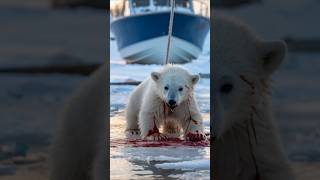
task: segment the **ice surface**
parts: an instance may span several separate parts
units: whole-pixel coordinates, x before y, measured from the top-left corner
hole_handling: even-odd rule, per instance
[[[125,179],[129,177],[132,179],[147,178],[196,179],[210,179],[209,163],[210,153],[209,147],[134,147],[119,145],[112,146],[110,153],[111,169],[111,178],[118,179]],[[149,65],[127,64],[122,59],[117,49],[116,41],[110,41],[110,82],[141,81],[150,76],[151,72],[160,69],[163,65]],[[111,117],[111,141],[116,142],[117,139],[124,139],[124,133],[125,123],[123,111],[127,102],[128,96],[135,86],[110,86]],[[204,119],[205,130],[210,132],[210,80],[202,78],[198,83],[195,89],[195,93],[200,109],[203,114]],[[190,63],[182,65],[193,73],[199,73],[210,74],[210,34],[206,39],[203,51],[199,58]]]
[[[200,179],[203,180],[209,180],[210,178],[211,177],[207,175],[211,173],[210,172],[209,170],[201,170],[197,172],[186,172],[182,174],[178,174],[170,175],[167,177],[175,179],[190,180]]]
[[[199,160],[185,161],[180,162],[176,162],[164,163],[154,165],[158,168],[165,169],[174,169],[191,170],[195,170],[193,169],[202,170],[210,170],[210,159],[203,159]]]
[[[116,143],[111,143],[110,153],[111,175],[111,179],[126,179],[128,176],[132,179],[139,179],[143,174],[143,178],[157,178],[190,177],[201,177],[204,179],[208,179],[210,175],[209,167],[210,151],[209,147],[190,147],[186,146],[168,147],[133,147],[129,145],[120,145]],[[117,139],[124,140],[124,135],[125,121],[123,116],[123,112],[117,112],[111,119],[110,125],[111,129],[110,128],[111,141],[116,142]]]
[[[6,22],[6,28],[0,28],[0,67],[27,66],[67,63],[73,64],[82,63],[103,62],[106,58],[99,56],[105,47],[103,39],[97,39],[87,36],[87,32],[92,32],[91,27],[97,27],[101,25],[101,31],[97,32],[94,37],[103,37],[104,26],[100,22],[101,12],[81,8],[72,12],[68,10],[32,9],[14,8],[9,10],[1,8],[0,15],[0,22]],[[277,119],[283,130],[282,134],[290,159],[298,158],[305,160],[319,160],[319,111],[320,89],[319,80],[320,54],[290,53],[288,59],[274,78],[274,107]],[[57,116],[65,99],[86,77],[56,74],[39,76],[33,75],[2,74],[0,78],[1,83],[0,94],[1,123],[0,140],[19,141],[34,141],[38,138],[41,143],[44,134],[48,135],[55,127]],[[205,165],[209,158],[209,148],[131,148],[116,147],[111,149],[111,170],[114,179],[129,179],[154,178],[209,179],[208,166],[200,168],[195,164],[189,166],[190,170],[182,170],[185,165],[191,162],[199,161]],[[319,37],[320,25],[316,20],[319,15],[318,6],[319,2],[315,0],[301,1],[297,0],[293,1],[289,0],[291,5],[297,7],[292,9],[283,5],[277,0],[268,0],[267,3],[248,6],[238,9],[229,10],[223,12],[241,17],[264,37],[275,39],[290,35],[298,37]],[[110,41],[111,62],[111,81],[142,80],[152,71],[161,67],[157,65],[125,65],[118,52],[114,41]],[[124,127],[123,111],[129,94],[135,86],[111,86],[110,90],[112,138],[122,138]],[[205,118],[204,124],[207,130],[209,129],[209,109],[210,99],[209,89],[210,81],[202,78],[196,89],[196,95],[199,100],[200,108]],[[209,73],[210,51],[210,45],[208,36],[202,55],[197,60],[183,66],[195,73]],[[71,39],[67,42],[68,37],[82,37],[82,39]],[[88,22],[90,26],[83,26],[82,22]],[[165,165],[168,169],[157,168]],[[289,26],[283,27],[284,22]],[[66,62],[71,58],[75,60]],[[27,28],[31,26],[39,28]],[[39,38],[34,39],[38,34]]]

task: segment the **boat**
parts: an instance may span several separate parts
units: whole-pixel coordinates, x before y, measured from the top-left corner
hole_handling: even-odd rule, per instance
[[[168,34],[170,14],[171,11],[170,0],[121,0],[115,5],[111,6],[111,12],[113,19],[111,23],[111,30],[115,37],[118,49],[120,54],[125,61],[130,64],[134,63],[141,64],[163,64],[165,60],[168,40]],[[210,29],[210,10],[206,0],[176,0],[173,23],[171,47],[169,57],[169,62],[179,64],[191,62],[199,56],[203,47],[205,39]]]

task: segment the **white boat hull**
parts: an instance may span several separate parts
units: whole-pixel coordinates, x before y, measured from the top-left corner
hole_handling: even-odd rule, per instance
[[[121,56],[125,59],[127,63],[153,64],[162,64],[165,62],[166,52],[168,40],[168,36],[162,36],[160,37],[154,38],[139,42],[126,47],[121,49],[120,52]],[[172,39],[169,57],[169,63],[176,63],[178,64],[191,62],[190,61],[197,58],[201,52],[201,49],[191,43],[181,39],[173,36]]]

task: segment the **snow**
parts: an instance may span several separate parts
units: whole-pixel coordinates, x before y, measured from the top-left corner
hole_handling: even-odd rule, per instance
[[[119,53],[117,48],[116,41],[110,41],[110,82],[121,82],[129,80],[133,80],[140,81],[144,80],[152,71],[155,71],[162,67],[162,65],[149,65],[129,64],[131,65],[126,64]],[[198,73],[209,74],[210,72],[210,32],[209,32],[205,42],[203,51],[201,55],[200,55],[198,59],[186,64],[182,65],[193,73]]]
[[[209,147],[136,147],[120,146],[111,148],[110,154],[111,168],[111,177],[116,179],[137,178],[142,174],[146,177],[153,178],[161,177],[162,178],[172,178],[187,179],[191,177],[205,179],[210,179],[209,162],[210,157],[209,152]],[[163,67],[160,65],[149,65],[127,64],[122,59],[117,49],[116,41],[110,41],[110,82],[141,81],[148,77],[152,71],[155,71]],[[110,86],[111,118],[111,140],[124,139],[124,130],[125,124],[123,110],[127,102],[128,96],[135,86]],[[210,79],[201,78],[195,89],[195,93],[201,111],[204,115],[204,123],[206,131],[210,131]],[[208,35],[203,51],[199,58],[190,63],[182,65],[193,73],[199,73],[210,74],[210,35]]]
[[[312,82],[317,82],[317,76],[313,75],[318,72],[316,67],[320,65],[319,61],[320,54],[296,53],[290,53],[287,61],[282,66],[279,72],[274,75],[275,87],[273,99],[275,115],[279,122],[282,129],[281,134],[285,144],[286,150],[290,158],[295,159],[302,159],[306,160],[319,158],[319,151],[314,149],[319,149],[315,143],[318,136],[318,132],[317,128],[319,124],[316,120],[316,115],[312,116],[307,115],[306,113],[317,114],[319,109],[318,102],[320,98],[317,94],[320,87]],[[261,36],[266,39],[282,39],[290,36],[294,38],[319,38],[320,26],[314,19],[319,16],[318,6],[319,2],[310,0],[306,1],[292,1],[288,4],[285,0],[268,0],[260,4],[255,4],[233,9],[216,9],[215,12],[237,16],[255,30]],[[152,178],[159,177],[181,179],[210,179],[210,161],[209,148],[192,148],[188,149],[180,148],[111,148],[111,164],[114,162],[119,162],[123,165],[127,163],[130,164],[122,168],[132,172],[129,177],[135,178],[140,173]],[[126,65],[117,51],[115,41],[110,41],[111,53],[111,81],[118,82],[133,80],[141,81],[153,71],[159,69],[160,65]],[[130,86],[124,87],[116,87],[110,87],[113,92],[115,102],[112,123],[123,121],[121,114],[125,105],[125,101],[134,87]],[[200,57],[191,63],[182,65],[194,73],[210,73],[210,41],[208,36],[204,50]],[[201,111],[205,114],[210,112],[209,89],[210,82],[206,79],[202,79],[196,89],[196,96],[199,101]],[[120,166],[114,166],[114,177],[119,177],[120,172],[116,168]],[[207,130],[209,130],[210,122],[206,117],[204,124]],[[301,117],[309,119],[309,123],[303,124]],[[306,134],[305,129],[311,130]],[[298,115],[292,114],[295,111]],[[112,156],[114,152],[117,156]]]
[[[160,178],[195,179],[210,179],[209,163],[210,153],[209,147],[136,147],[120,146],[111,148],[110,154],[111,168],[111,178],[118,179],[135,178],[139,179],[139,175],[143,174],[145,178]],[[110,82],[142,81],[151,74],[152,71],[156,71],[162,67],[162,65],[151,65],[125,64],[118,51],[116,41],[110,41]],[[127,102],[128,96],[135,86],[110,86],[111,118],[111,140],[124,139],[124,129],[125,123],[123,115],[123,110]],[[210,79],[201,78],[195,89],[195,93],[200,109],[204,116],[204,120],[205,130],[210,132]],[[206,39],[203,50],[199,58],[187,64],[181,65],[195,74],[201,73],[206,74],[210,74],[210,32]]]
[[[79,8],[72,12],[66,9],[54,11],[49,9],[16,8],[6,9],[0,7],[0,21],[4,23],[6,28],[0,28],[0,67],[13,67],[40,66],[54,64],[102,63],[105,59],[104,55],[105,48],[104,35],[103,12]],[[44,142],[50,136],[55,127],[57,117],[65,100],[86,77],[80,76],[55,74],[49,75],[1,74],[0,79],[1,83],[0,94],[1,124],[0,141]],[[319,160],[319,115],[320,88],[318,75],[320,66],[320,54],[296,53],[290,53],[288,59],[274,77],[274,108],[280,123],[280,127],[286,130],[282,134],[290,159]],[[210,151],[209,147],[193,148],[186,147],[168,148],[149,148],[118,147],[110,149],[111,172],[114,179],[139,179],[143,174],[145,178],[209,179],[209,167]],[[314,18],[319,16],[318,6],[319,2],[315,0],[290,0],[290,8],[284,2],[289,0],[268,0],[263,4],[256,4],[236,9],[228,10],[216,9],[217,12],[222,12],[240,17],[261,35],[266,38],[277,39],[289,36],[308,38],[309,37],[319,37],[320,25]],[[121,82],[131,80],[141,81],[153,71],[162,66],[156,65],[126,65],[118,52],[115,41],[110,41],[110,50],[111,82]],[[123,112],[129,94],[135,86],[110,86],[111,138],[123,138],[124,122]],[[202,78],[196,89],[196,96],[205,119],[204,123],[206,130],[210,130],[210,81]],[[199,58],[191,63],[182,65],[194,73],[210,73],[210,36],[208,36],[202,53]],[[94,36],[87,36],[93,29],[97,29]]]

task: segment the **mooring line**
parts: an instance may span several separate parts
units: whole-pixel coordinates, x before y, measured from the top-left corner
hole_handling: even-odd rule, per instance
[[[166,52],[165,65],[169,63],[169,56],[171,45],[172,30],[173,26],[174,11],[175,7],[175,0],[171,0],[170,3],[171,1],[171,6],[170,19],[169,24],[168,35],[168,39],[167,48]]]

